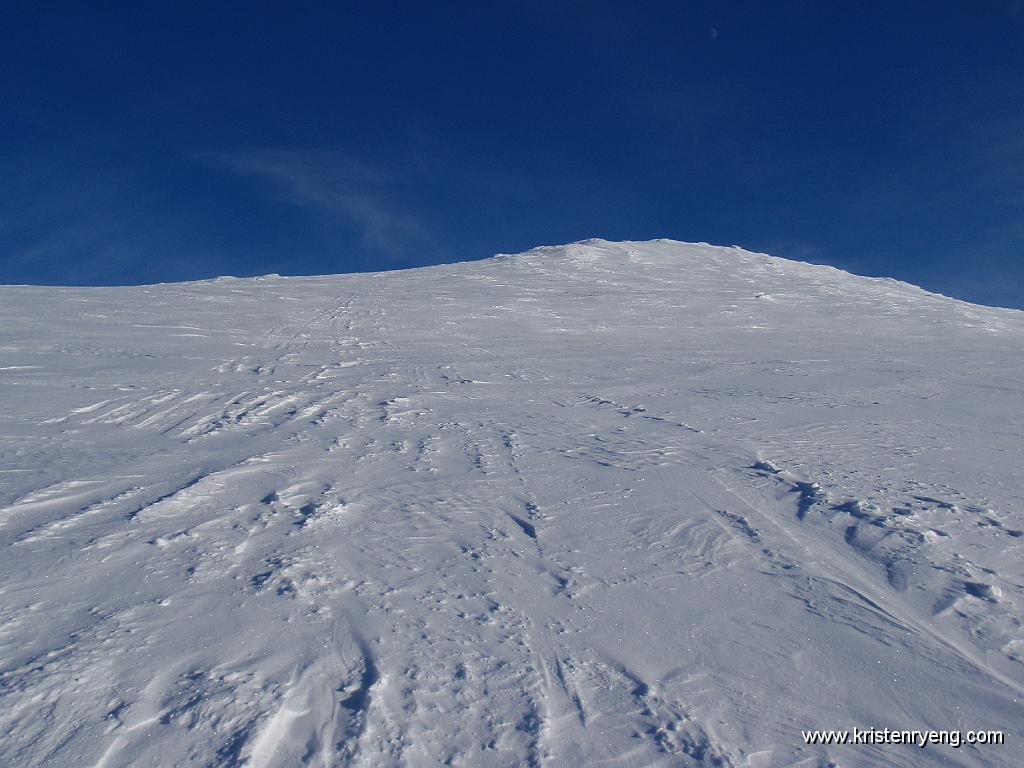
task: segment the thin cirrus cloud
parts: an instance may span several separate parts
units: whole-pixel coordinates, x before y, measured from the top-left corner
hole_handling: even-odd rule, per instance
[[[262,180],[272,184],[276,199],[288,205],[308,210],[317,215],[329,229],[340,227],[356,235],[364,248],[371,252],[395,259],[405,256],[414,248],[421,249],[433,240],[430,229],[409,200],[407,186],[396,177],[366,163],[354,160],[339,152],[324,150],[299,150],[265,149],[216,155],[212,158],[216,164],[237,174]]]

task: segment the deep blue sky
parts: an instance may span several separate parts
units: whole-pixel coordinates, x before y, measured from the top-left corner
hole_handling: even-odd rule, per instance
[[[612,239],[672,238],[734,245],[906,280],[971,300],[1024,308],[1024,0],[937,2],[353,2],[7,2],[0,16],[0,283],[121,284],[275,272],[293,274],[367,270],[462,260],[596,236]]]

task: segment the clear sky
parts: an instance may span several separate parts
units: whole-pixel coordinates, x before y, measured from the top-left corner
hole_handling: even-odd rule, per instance
[[[447,2],[6,2],[0,15],[0,283],[125,284],[236,275],[346,272],[458,261],[587,238],[644,239],[660,237],[732,245],[899,278],[977,302],[1024,307],[1024,0],[945,2]]]

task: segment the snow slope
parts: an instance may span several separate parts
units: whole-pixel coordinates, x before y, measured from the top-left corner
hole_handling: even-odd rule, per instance
[[[3,287],[0,291],[0,763],[5,766],[622,766],[1017,766],[1019,762],[1024,682],[1024,483],[1022,479],[1024,313],[968,305],[903,284],[706,244],[585,242],[478,262],[399,272],[308,278],[267,277],[115,289]],[[1005,746],[804,746],[800,730],[855,727],[1005,730]]]

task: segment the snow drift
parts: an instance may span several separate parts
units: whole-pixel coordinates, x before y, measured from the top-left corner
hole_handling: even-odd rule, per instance
[[[7,766],[596,766],[1011,766],[1019,764],[1024,678],[1024,522],[1020,460],[1024,434],[1024,314],[969,305],[909,286],[727,248],[662,241],[643,243],[586,242],[478,262],[390,273],[304,278],[234,279],[117,289],[0,287],[0,764]],[[800,730],[857,728],[1004,730],[1004,746],[806,745]]]

